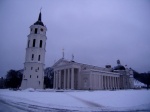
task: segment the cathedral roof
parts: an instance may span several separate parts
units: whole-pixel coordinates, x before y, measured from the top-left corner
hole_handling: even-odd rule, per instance
[[[115,67],[114,66],[114,70],[125,70],[125,67],[123,65],[119,65]]]
[[[41,19],[41,11],[39,15],[38,21],[35,22],[34,25],[39,25],[44,26],[44,25]]]
[[[58,60],[52,67],[53,68],[61,66],[69,65],[73,64],[81,66],[81,68],[85,70],[90,68],[91,69],[95,69],[105,71],[110,71],[110,69],[96,66],[85,64],[76,62],[71,60],[71,61],[66,60],[62,58]]]

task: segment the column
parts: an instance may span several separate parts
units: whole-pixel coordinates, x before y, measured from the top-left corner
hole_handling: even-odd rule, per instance
[[[106,83],[105,76],[103,76],[104,80],[104,89],[106,89]]]
[[[116,79],[117,89],[119,89],[118,86],[118,76]]]
[[[67,84],[67,89],[70,89],[70,69],[68,69],[68,74],[67,74],[68,76],[67,79],[68,77],[67,81],[68,79]]]
[[[116,89],[116,77],[114,77],[114,85],[115,87],[114,88]]]
[[[103,89],[103,76],[101,74],[101,89]]]
[[[114,76],[113,79],[113,89],[115,89],[115,85]]]
[[[64,69],[64,89],[66,89],[66,69]]]
[[[57,88],[56,87],[56,71],[54,71],[54,75],[53,84],[53,89]]]
[[[111,78],[111,87],[113,90],[113,75]]]
[[[108,77],[108,89],[110,89],[110,87],[109,76]]]
[[[117,77],[115,78],[116,82],[115,80],[116,86],[116,90],[117,88]]]
[[[58,89],[58,71],[56,71],[55,78],[55,84],[56,84],[55,88]]]
[[[120,81],[118,76],[118,89],[120,89]]]
[[[74,68],[72,68],[71,71],[71,89],[74,89]]]
[[[61,88],[61,71],[60,69],[58,76],[59,74],[59,86],[58,86],[60,90]]]

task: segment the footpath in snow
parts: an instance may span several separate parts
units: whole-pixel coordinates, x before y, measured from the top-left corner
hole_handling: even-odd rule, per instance
[[[14,91],[6,89],[1,89],[0,92],[0,102],[13,107],[19,108],[25,111],[51,111],[51,112],[55,110],[55,112],[61,111],[65,112],[70,111],[118,111],[150,111],[150,90],[127,90],[107,91],[68,91],[42,90],[37,90],[35,91],[31,89],[27,90],[18,91]]]

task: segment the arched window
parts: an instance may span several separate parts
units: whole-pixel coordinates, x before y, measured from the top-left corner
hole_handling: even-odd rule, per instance
[[[33,33],[37,34],[37,30],[39,29],[35,28],[35,32]]]
[[[40,42],[39,47],[42,48],[42,40],[40,40]]]
[[[40,54],[38,57],[38,61],[40,61]]]
[[[31,60],[34,60],[34,54],[32,54]]]
[[[33,47],[35,47],[36,39],[33,39]]]

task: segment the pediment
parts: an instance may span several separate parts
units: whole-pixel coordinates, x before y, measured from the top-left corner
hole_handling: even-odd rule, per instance
[[[53,68],[55,67],[64,66],[62,65],[67,65],[69,62],[63,59],[61,59],[57,61],[53,66]]]

